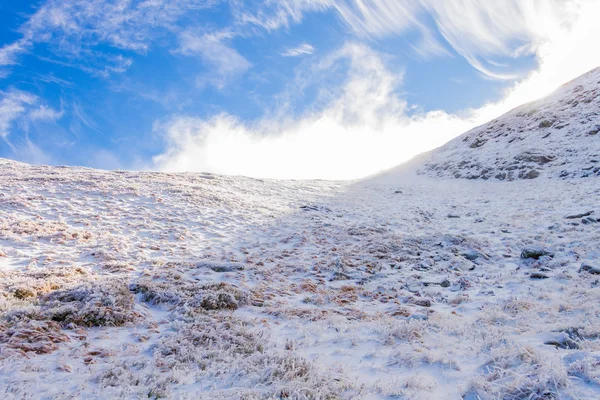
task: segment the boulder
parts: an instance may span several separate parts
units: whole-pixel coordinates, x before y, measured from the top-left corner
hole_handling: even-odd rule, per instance
[[[549,276],[540,272],[534,272],[530,274],[530,278],[533,279],[548,279],[549,277]]]
[[[534,259],[536,260],[540,258],[545,256],[549,257],[553,257],[554,255],[553,253],[544,249],[540,248],[526,248],[522,250],[520,257],[523,259]]]
[[[565,219],[577,219],[587,217],[594,213],[594,210],[592,210],[582,213],[570,215],[566,216]]]
[[[582,264],[579,270],[579,273],[583,272],[587,272],[591,274],[600,275],[600,268],[592,266],[592,265],[586,263],[582,263]]]
[[[431,307],[432,304],[430,300],[429,299],[421,298],[410,298],[409,301],[412,304],[417,305],[423,307]]]

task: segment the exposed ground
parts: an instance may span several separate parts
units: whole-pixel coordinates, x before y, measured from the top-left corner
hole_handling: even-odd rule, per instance
[[[276,181],[197,174],[161,174],[31,166],[0,160],[0,392],[3,399],[72,398],[351,399],[588,399],[600,397],[600,227],[600,178],[499,181],[439,180],[395,173],[361,182]]]

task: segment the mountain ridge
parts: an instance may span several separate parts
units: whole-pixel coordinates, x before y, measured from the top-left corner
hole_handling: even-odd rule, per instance
[[[534,179],[541,176],[564,178],[600,176],[600,71],[600,66],[564,84],[544,98],[524,104],[493,120],[469,131],[423,156],[423,166],[418,170],[419,174],[447,178],[514,180],[519,179]]]

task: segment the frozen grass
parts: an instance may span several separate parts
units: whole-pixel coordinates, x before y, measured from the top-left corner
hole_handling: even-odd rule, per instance
[[[200,283],[193,279],[189,279],[189,275],[199,272],[204,272],[208,268],[206,262],[198,265],[192,264],[168,263],[163,265],[159,264],[144,271],[143,275],[129,288],[135,293],[139,293],[141,300],[155,305],[162,304],[169,304],[194,308],[201,308],[205,310],[235,310],[248,302],[248,294],[241,290],[235,285],[223,282]]]
[[[50,353],[58,349],[58,344],[69,340],[69,337],[61,331],[61,326],[57,323],[53,321],[40,321],[27,319],[9,322],[3,321],[0,325],[0,359],[9,357],[18,354],[27,357],[27,353],[43,354]]]
[[[580,270],[582,262],[598,264],[599,225],[574,225],[564,215],[594,208],[599,190],[597,180],[582,185],[569,181],[509,182],[464,182],[458,186],[442,181],[373,180],[360,183],[268,181],[200,174],[179,175],[100,171],[11,165],[3,170],[4,186],[0,198],[0,388],[5,398],[91,398],[338,399],[353,398],[451,399],[598,398],[600,366],[596,352],[600,351],[600,283],[596,275]],[[523,248],[537,246],[551,249],[555,256],[526,261],[520,257]],[[531,272],[545,273],[548,279],[530,279]]]
[[[522,347],[515,343],[501,343],[490,350],[488,362],[482,366],[482,374],[472,380],[471,387],[468,392],[471,398],[479,398],[483,400],[500,398],[509,400],[526,399],[539,400],[558,399],[562,390],[568,386],[568,376],[567,371],[560,361],[559,357],[543,356],[530,347]]]
[[[45,354],[55,352],[61,343],[71,341],[70,337],[64,329],[72,330],[81,327],[122,326],[139,319],[142,315],[134,309],[134,298],[123,280],[100,277],[78,268],[58,268],[54,270],[18,271],[3,272],[0,276],[0,358],[9,358],[18,354],[26,357],[30,354]]]

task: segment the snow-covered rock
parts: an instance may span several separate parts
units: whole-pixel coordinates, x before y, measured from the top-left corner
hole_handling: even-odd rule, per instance
[[[427,155],[424,167],[420,169],[420,173],[432,176],[456,178],[509,180],[522,179],[534,179],[540,177],[572,178],[596,176],[600,176],[600,68],[597,68],[563,85],[550,95],[539,100],[523,105],[492,121],[473,129]]]

